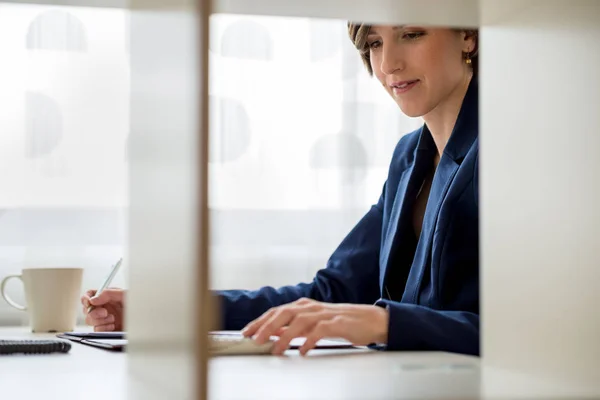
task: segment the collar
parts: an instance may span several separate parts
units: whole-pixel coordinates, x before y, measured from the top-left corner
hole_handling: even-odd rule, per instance
[[[449,140],[444,150],[445,154],[456,162],[460,162],[465,157],[478,135],[478,82],[476,77],[473,77],[470,82]],[[426,125],[423,125],[417,148],[419,150],[436,150],[435,143],[429,130]]]

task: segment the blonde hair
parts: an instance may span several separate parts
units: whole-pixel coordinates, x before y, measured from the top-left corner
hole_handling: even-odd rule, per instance
[[[367,38],[372,25],[358,23],[348,22],[348,33],[352,42],[357,49],[368,72],[372,77],[373,71],[370,58],[370,52],[367,41]],[[462,58],[466,59],[468,55],[472,60],[471,64],[474,76],[478,74],[478,57],[479,49],[478,30],[468,29],[456,29],[456,31],[462,31],[466,32],[467,36],[473,36],[475,43],[475,49],[469,53],[464,53]]]

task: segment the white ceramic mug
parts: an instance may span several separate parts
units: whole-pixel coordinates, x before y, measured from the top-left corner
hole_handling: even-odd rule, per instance
[[[24,268],[21,275],[8,275],[0,282],[0,292],[9,305],[19,310],[28,312],[32,332],[61,332],[74,331],[81,293],[83,268]],[[19,279],[23,282],[25,293],[26,305],[20,305],[5,294],[5,286],[11,278]]]

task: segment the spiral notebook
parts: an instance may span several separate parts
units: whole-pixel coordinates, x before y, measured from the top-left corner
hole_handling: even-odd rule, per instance
[[[0,355],[19,354],[25,354],[29,355],[40,354],[63,353],[68,353],[71,348],[71,344],[68,342],[63,340],[43,339],[18,339],[14,340],[0,340]]]

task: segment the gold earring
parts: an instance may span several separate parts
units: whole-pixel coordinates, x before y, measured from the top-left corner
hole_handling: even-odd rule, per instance
[[[470,55],[470,51],[468,51],[467,53],[466,51],[465,62],[466,64],[470,65],[472,62]]]

